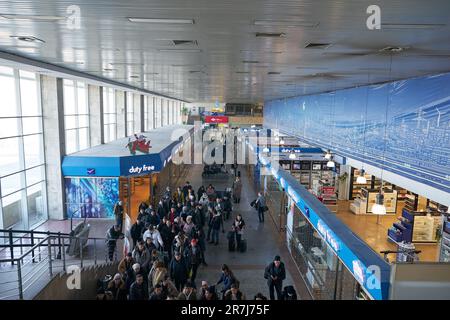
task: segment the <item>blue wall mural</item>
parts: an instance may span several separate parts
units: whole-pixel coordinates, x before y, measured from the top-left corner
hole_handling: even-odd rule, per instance
[[[119,199],[119,178],[65,178],[65,187],[67,210],[68,217],[79,218],[113,218],[114,216],[113,209],[114,205]]]
[[[336,91],[336,92],[274,100],[265,102],[264,111],[264,123],[266,127],[275,128],[294,135],[308,142],[322,147],[329,148],[338,153],[385,169],[450,193],[450,73],[433,76],[411,79],[389,83]]]

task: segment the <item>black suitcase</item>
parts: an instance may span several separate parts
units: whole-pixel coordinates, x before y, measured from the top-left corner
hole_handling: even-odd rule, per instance
[[[239,251],[242,252],[246,252],[247,248],[247,243],[246,239],[242,239],[240,242],[240,246]]]
[[[227,235],[228,241],[228,250],[231,252],[235,251],[236,247],[235,237],[235,233],[233,231],[229,231]]]

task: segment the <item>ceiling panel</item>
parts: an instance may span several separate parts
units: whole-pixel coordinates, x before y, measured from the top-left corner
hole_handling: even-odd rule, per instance
[[[0,50],[51,63],[147,89],[163,92],[168,95],[185,100],[233,102],[261,102],[265,99],[320,92],[334,89],[436,73],[450,71],[450,2],[446,0],[381,0],[376,3],[381,7],[382,23],[399,24],[442,24],[431,28],[368,30],[366,26],[366,9],[374,1],[356,0],[245,0],[210,1],[206,0],[141,0],[137,1],[95,0],[48,1],[0,1],[0,14],[60,16],[65,19],[54,22],[0,18]],[[134,23],[129,21],[128,17],[168,19],[193,19],[195,24]],[[81,13],[80,29],[74,30],[67,27],[66,10],[71,5],[79,6]],[[395,54],[378,52],[386,46],[401,46],[406,48],[403,52]],[[42,43],[20,41],[10,36],[33,36],[46,42]],[[327,49],[304,49],[308,43],[330,43]],[[284,37],[257,38],[255,33],[283,33]],[[195,40],[198,44],[174,45],[172,40]]]

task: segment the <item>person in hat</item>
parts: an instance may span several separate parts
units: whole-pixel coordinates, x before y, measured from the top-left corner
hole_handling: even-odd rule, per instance
[[[201,249],[198,245],[198,243],[197,239],[192,239],[190,245],[186,249],[185,255],[187,263],[188,268],[189,268],[190,279],[193,283],[194,282],[196,277],[198,268],[199,266],[202,262],[202,254]]]
[[[282,263],[279,255],[274,257],[274,261],[269,264],[265,269],[264,277],[267,279],[267,284],[269,288],[270,298],[271,300],[275,300],[274,293],[274,288],[276,289],[278,301],[283,299],[282,294],[282,283],[284,279],[285,281],[286,276],[285,267],[283,261]]]

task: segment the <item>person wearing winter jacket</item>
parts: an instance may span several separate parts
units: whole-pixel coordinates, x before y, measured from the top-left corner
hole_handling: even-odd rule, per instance
[[[169,274],[166,274],[163,281],[162,282],[162,288],[164,293],[166,297],[171,296],[177,297],[179,294],[179,292],[170,278]]]
[[[187,216],[185,225],[183,226],[183,230],[186,235],[190,235],[192,230],[194,226],[194,224],[192,220],[192,216]]]
[[[165,215],[169,212],[167,211],[166,210],[166,209],[162,200],[160,200],[158,204],[157,211],[156,209],[157,213],[157,216],[161,219],[163,218],[161,217],[167,216]]]
[[[236,283],[236,279],[233,274],[232,272],[226,264],[225,263],[222,267],[222,272],[221,276],[219,280],[216,284],[216,286],[222,283],[223,283],[223,287],[221,291],[223,295],[230,289],[231,289],[231,285],[234,283]]]
[[[161,220],[159,216],[157,215],[155,211],[151,211],[151,212],[147,220],[148,220],[149,225],[151,225],[155,226],[159,225],[159,224]]]
[[[216,212],[213,217],[211,222],[212,232],[212,239],[210,243],[216,245],[216,247],[219,243],[219,235],[221,227],[224,234],[223,220],[222,215],[218,212]]]
[[[191,282],[195,282],[196,274],[197,276],[197,271],[199,266],[202,262],[202,255],[201,250],[197,243],[197,239],[192,239],[191,241],[191,245],[185,249],[185,253],[186,263],[190,271],[188,272],[192,275],[191,276],[190,278]]]
[[[230,289],[226,292],[224,296],[224,300],[246,300],[246,298],[244,294],[239,290],[238,286],[234,283],[235,284],[232,284]]]
[[[181,253],[177,252],[174,255],[174,257],[170,263],[169,268],[169,270],[170,278],[174,280],[175,287],[176,287],[178,291],[181,291],[184,286],[185,285],[188,278],[188,269],[184,260],[182,257]]]
[[[205,266],[207,266],[207,264],[205,260],[205,254],[206,248],[205,235],[202,227],[200,226],[194,226],[194,227],[191,233],[191,237],[189,238],[197,240],[197,243],[200,248],[201,254],[201,263]]]
[[[129,300],[148,300],[148,290],[145,286],[144,282],[144,278],[142,274],[138,274],[136,277],[136,281],[131,285],[130,290],[129,296]]]
[[[151,238],[153,243],[157,249],[164,246],[163,240],[162,239],[160,233],[155,226],[156,225],[150,225],[147,231],[145,231],[143,235],[143,239],[145,242],[147,238]]]
[[[151,261],[150,253],[145,246],[145,245],[144,241],[139,241],[136,247],[133,251],[132,256],[135,262],[140,265],[140,267],[144,274],[148,272],[150,267],[149,265]]]
[[[196,292],[192,286],[189,282],[185,284],[183,289],[181,293],[178,296],[178,300],[197,300],[196,293]]]
[[[200,186],[197,192],[197,198],[200,202],[200,200],[204,193],[206,193],[206,190],[204,186],[202,184],[201,188]]]
[[[122,277],[118,272],[114,277],[108,284],[107,289],[111,294],[113,298],[113,300],[127,300],[127,292],[126,285],[122,278]]]
[[[157,284],[161,284],[161,283],[164,279],[164,277],[168,274],[168,270],[167,269],[162,261],[155,261],[154,265],[152,269],[149,274],[149,287],[151,283],[152,288],[154,288]]]
[[[126,277],[127,273],[132,267],[135,263],[134,258],[133,260],[132,253],[130,252],[128,252],[126,256],[120,262],[118,266],[118,271],[122,276],[124,278]]]
[[[136,245],[138,241],[142,239],[142,236],[145,229],[144,223],[138,218],[134,224],[132,226],[130,230],[130,234],[133,241],[133,250]]]

